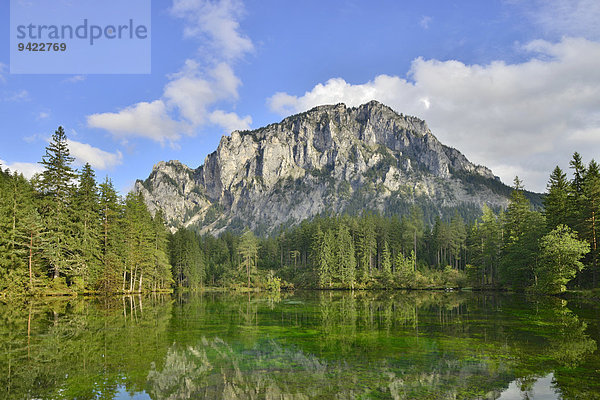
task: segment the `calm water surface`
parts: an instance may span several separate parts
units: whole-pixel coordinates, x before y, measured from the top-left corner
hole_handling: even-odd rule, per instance
[[[597,305],[546,298],[496,294],[425,292],[308,292],[277,296],[216,294],[95,299],[49,299],[27,303],[0,303],[0,399],[504,399],[600,399],[600,357],[596,342],[600,339],[600,309]]]

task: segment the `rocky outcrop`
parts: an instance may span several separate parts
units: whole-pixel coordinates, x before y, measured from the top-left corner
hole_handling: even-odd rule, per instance
[[[202,166],[192,169],[176,161],[159,162],[145,181],[136,181],[135,189],[143,193],[151,210],[162,208],[171,227],[192,226],[203,232],[218,233],[228,228],[238,230],[248,227],[260,233],[267,233],[322,213],[355,213],[365,209],[378,210],[385,213],[403,213],[415,202],[424,207],[429,217],[452,212],[458,207],[463,212],[480,210],[484,203],[494,207],[505,207],[510,190],[485,167],[472,164],[457,150],[441,144],[423,121],[415,117],[405,116],[380,103],[373,101],[355,108],[349,108],[343,104],[320,106],[306,112],[289,117],[280,122],[253,131],[236,131],[222,138],[216,151],[207,156]]]

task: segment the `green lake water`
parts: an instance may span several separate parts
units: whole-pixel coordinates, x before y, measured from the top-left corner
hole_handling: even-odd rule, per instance
[[[600,307],[592,303],[566,302],[555,298],[461,292],[309,292],[278,296],[213,293],[198,295],[60,299],[0,303],[0,399],[498,399],[600,399]]]

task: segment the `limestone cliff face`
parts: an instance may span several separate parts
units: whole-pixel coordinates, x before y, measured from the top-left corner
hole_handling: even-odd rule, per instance
[[[151,210],[162,208],[171,227],[192,226],[203,232],[219,233],[227,228],[241,230],[246,226],[260,233],[268,233],[282,226],[290,225],[324,212],[355,213],[364,209],[377,210],[386,213],[403,213],[414,203],[425,207],[430,215],[447,213],[457,207],[463,210],[478,210],[485,204],[494,207],[505,207],[510,190],[495,177],[489,169],[470,163],[459,151],[441,144],[422,120],[397,113],[385,105],[373,101],[355,108],[348,108],[344,104],[321,106],[253,131],[236,131],[222,138],[216,151],[208,155],[203,165],[194,170],[176,161],[159,162],[146,180],[136,182],[135,189],[143,193]]]

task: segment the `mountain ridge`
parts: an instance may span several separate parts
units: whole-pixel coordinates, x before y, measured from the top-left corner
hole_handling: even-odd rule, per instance
[[[373,101],[357,107],[348,107],[342,103],[317,107],[254,130],[236,131],[222,137],[216,150],[206,156],[204,163],[195,170],[177,161],[157,162],[147,180],[136,182],[134,190],[142,193],[150,210],[162,209],[170,227],[186,226],[196,228],[199,232],[217,234],[227,229],[241,230],[246,226],[264,235],[322,213],[355,213],[368,209],[390,214],[404,214],[414,203],[422,207],[429,221],[436,216],[447,216],[457,209],[465,218],[476,214],[484,204],[497,209],[507,206],[510,188],[502,183],[487,167],[473,164],[458,150],[443,144],[434,136],[424,120],[398,113],[386,105]]]

